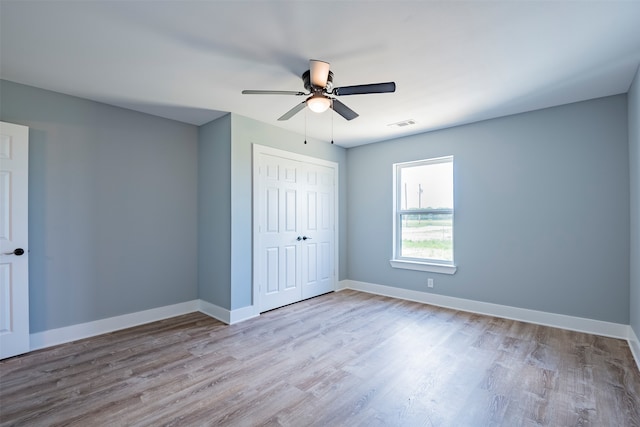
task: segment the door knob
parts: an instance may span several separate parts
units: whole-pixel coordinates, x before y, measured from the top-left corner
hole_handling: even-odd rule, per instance
[[[2,254],[5,255],[13,255],[20,256],[24,254],[25,250],[21,248],[17,248],[12,252],[7,252]]]
[[[310,237],[304,236],[303,235],[302,240],[309,240],[313,239]]]
[[[303,240],[302,239],[302,237],[298,236],[296,240],[299,241]]]

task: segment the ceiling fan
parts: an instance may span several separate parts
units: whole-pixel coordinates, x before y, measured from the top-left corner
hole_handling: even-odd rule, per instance
[[[390,82],[358,85],[338,87],[333,88],[333,74],[330,70],[330,64],[326,62],[317,60],[310,60],[309,70],[305,71],[302,76],[304,87],[308,92],[294,91],[260,90],[243,90],[241,94],[253,94],[306,96],[307,98],[280,117],[279,121],[288,120],[306,107],[315,112],[321,113],[330,108],[347,120],[352,120],[358,117],[359,115],[334,97],[339,96],[395,92],[395,82]]]

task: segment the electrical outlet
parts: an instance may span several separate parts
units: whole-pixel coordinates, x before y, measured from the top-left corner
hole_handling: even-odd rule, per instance
[[[434,286],[434,279],[432,278],[428,278],[427,285],[429,288],[433,288]]]

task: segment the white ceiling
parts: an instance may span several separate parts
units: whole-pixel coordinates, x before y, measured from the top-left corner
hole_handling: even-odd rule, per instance
[[[302,134],[307,121],[307,135],[329,141],[332,135],[337,144],[346,147],[557,105],[627,92],[640,62],[640,1],[465,1],[14,1],[0,0],[0,78],[190,123],[201,125],[230,111]],[[398,89],[392,94],[345,96],[339,99],[361,115],[350,123],[331,111],[320,114],[301,112],[285,123],[276,119],[303,99],[291,96],[241,95],[242,89],[304,90],[300,76],[307,69],[309,58],[330,61],[336,86],[395,81]],[[401,128],[387,126],[411,118],[417,124]]]

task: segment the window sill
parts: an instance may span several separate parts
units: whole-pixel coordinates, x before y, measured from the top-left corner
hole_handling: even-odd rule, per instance
[[[453,275],[457,270],[456,265],[440,264],[421,262],[402,260],[390,260],[390,263],[393,268],[397,268],[437,273],[448,274]]]

